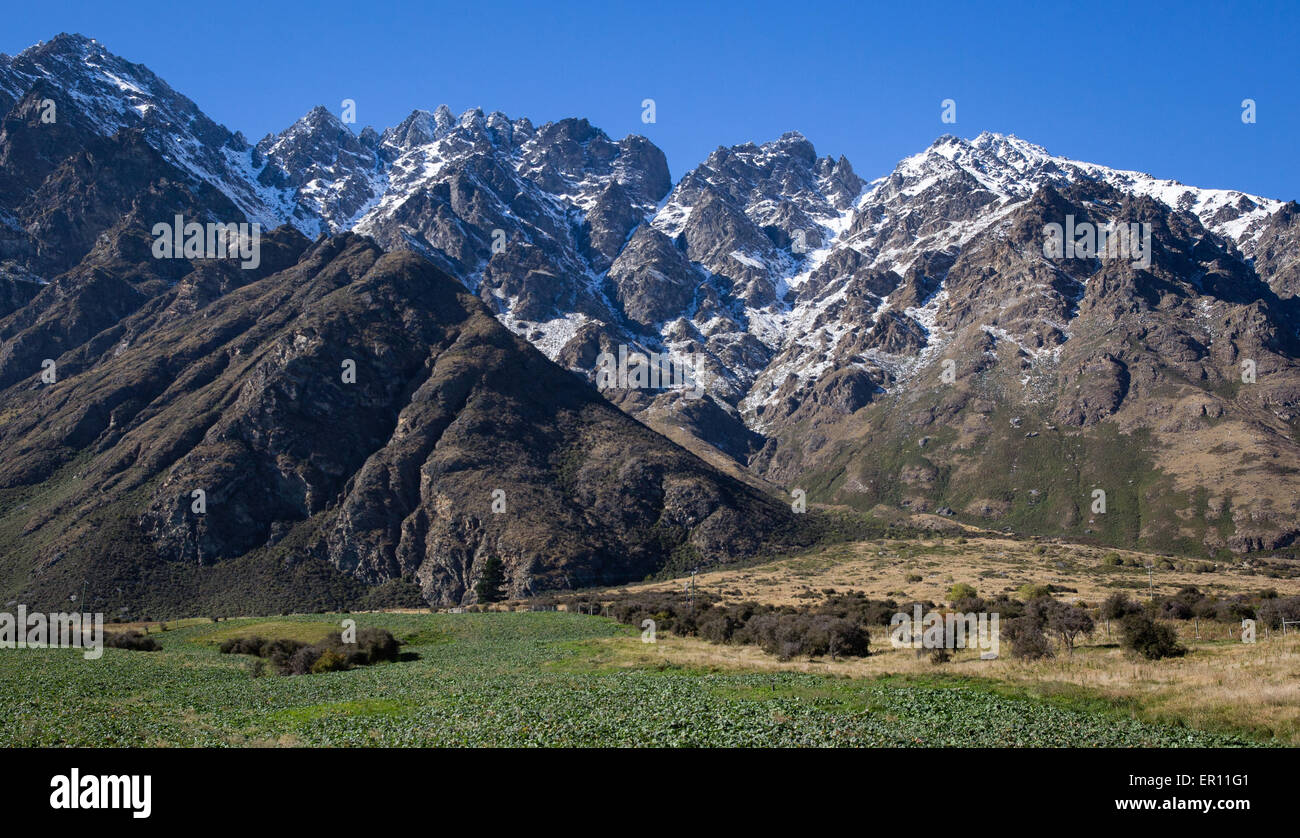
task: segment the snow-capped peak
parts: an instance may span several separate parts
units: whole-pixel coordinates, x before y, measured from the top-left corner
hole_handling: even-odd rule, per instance
[[[1247,256],[1251,254],[1255,238],[1266,219],[1282,206],[1282,202],[1233,190],[1199,188],[1137,171],[1124,170],[1053,155],[1041,146],[1010,135],[986,131],[969,141],[948,134],[939,138],[925,151],[904,159],[895,170],[895,176],[881,181],[877,189],[882,200],[896,190],[913,197],[942,181],[958,176],[970,178],[1000,198],[1023,199],[1047,183],[1063,184],[1084,179],[1098,180],[1122,191],[1156,198],[1173,208],[1194,213],[1208,229],[1232,240]]]

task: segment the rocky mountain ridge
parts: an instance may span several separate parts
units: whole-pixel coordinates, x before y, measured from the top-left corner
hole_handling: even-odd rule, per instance
[[[460,281],[504,325],[556,363],[594,382],[601,353],[661,354],[693,360],[707,383],[703,400],[665,388],[605,390],[608,401],[696,452],[772,490],[806,488],[815,500],[867,509],[946,510],[973,521],[1201,552],[1281,549],[1294,541],[1298,331],[1300,216],[1297,205],[1230,190],[1205,189],[1058,156],[1017,137],[986,132],[969,141],[945,135],[880,179],[864,181],[845,158],[820,157],[806,137],[792,131],[771,142],[720,148],[673,184],[664,155],[644,136],[614,140],[581,118],[542,125],[483,111],[417,110],[392,129],[356,131],[323,106],[254,145],[214,123],[148,70],[113,56],[89,38],[63,35],[12,58],[0,56],[0,271],[0,385],[30,371],[33,359],[75,345],[164,292],[194,266],[158,266],[136,260],[146,221],[167,206],[217,220],[289,224],[310,238],[354,231],[389,251],[412,251]],[[1093,489],[1079,481],[1138,480],[1074,467],[1063,451],[1105,437],[1160,478],[1127,499],[1126,523],[1109,528],[1084,511]],[[1098,227],[1138,225],[1150,239],[1147,260],[1054,256],[1044,248],[1047,228],[1076,223]],[[1012,439],[1054,441],[1035,467],[1074,475],[1070,486],[977,486],[981,469],[1003,468]],[[70,201],[130,153],[151,176],[98,189],[118,197],[65,222]],[[45,287],[84,286],[91,275],[111,303],[73,330]],[[102,266],[134,259],[135,272],[105,277]],[[47,100],[59,107],[54,125],[39,119]],[[207,293],[226,293],[235,286],[223,279]]]

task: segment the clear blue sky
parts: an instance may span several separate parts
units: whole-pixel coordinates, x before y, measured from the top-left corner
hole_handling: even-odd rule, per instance
[[[317,103],[336,110],[344,97],[356,100],[358,124],[386,128],[417,108],[446,103],[456,112],[475,106],[542,121],[582,115],[615,137],[642,132],[666,151],[674,180],[719,145],[769,140],[792,128],[804,132],[822,154],[845,154],[864,178],[878,177],[946,132],[972,138],[983,129],[1015,134],[1072,158],[1135,169],[1205,187],[1231,187],[1282,199],[1300,198],[1297,152],[1300,133],[1300,2],[1065,3],[826,3],[809,0],[723,4],[680,2],[365,2],[329,0],[225,6],[116,2],[6,4],[0,50],[11,54],[64,30],[95,37],[113,52],[150,67],[217,120],[253,139],[282,129]],[[940,101],[957,100],[957,124],[940,123]],[[1257,100],[1258,123],[1241,123],[1241,100]],[[656,99],[658,123],[641,124],[641,101]]]

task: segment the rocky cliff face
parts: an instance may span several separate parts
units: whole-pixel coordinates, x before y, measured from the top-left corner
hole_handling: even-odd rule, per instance
[[[866,508],[880,502],[924,512],[948,508],[975,520],[1194,552],[1278,548],[1295,536],[1294,464],[1300,456],[1294,437],[1297,399],[1297,311],[1294,299],[1278,297],[1232,243],[1206,229],[1199,220],[1150,197],[1124,193],[1104,183],[1081,181],[1059,187],[1044,185],[944,255],[937,276],[923,265],[910,286],[897,271],[861,309],[868,328],[826,343],[841,376],[856,368],[881,388],[849,402],[826,400],[826,375],[787,389],[786,403],[756,403],[755,413],[772,431],[756,466],[769,476],[817,487],[813,494]],[[1044,256],[1041,230],[1067,216],[1100,225],[1113,221],[1148,225],[1152,234],[1150,266],[1135,266],[1131,260],[1059,259]],[[1109,500],[1094,504],[1098,490]]]
[[[382,189],[386,161],[380,150],[378,135],[372,130],[357,136],[334,114],[319,105],[278,136],[266,136],[254,149],[251,162],[258,170],[257,181],[260,186],[293,195],[294,209],[287,219],[305,231],[337,232],[351,228],[364,211],[372,205]]]
[[[985,523],[1194,552],[1282,547],[1295,538],[1295,445],[1297,305],[1288,288],[1289,206],[1239,193],[1203,190],[1058,158],[1018,139],[986,135],[969,142],[946,137],[866,190],[843,233],[791,279],[782,343],[741,404],[748,424],[768,438],[751,467],[778,483],[807,486],[813,496],[866,508],[882,503],[919,511],[949,510]],[[1151,235],[1147,265],[1139,255],[1066,258],[1045,252],[1048,225],[1137,225]],[[1097,490],[1109,492],[1108,512],[1092,512]]]
[[[273,227],[293,212],[292,193],[263,187],[258,181],[258,167],[254,165],[254,150],[241,135],[215,123],[194,104],[145,67],[115,56],[95,40],[79,35],[62,34],[12,57],[0,55],[0,109],[12,110],[10,103],[33,99],[33,91],[56,105],[41,137],[57,132],[63,135],[62,141],[52,145],[45,164],[50,166],[90,134],[108,138],[124,129],[138,131],[152,148],[183,173],[184,180],[192,184],[203,183],[219,191],[247,218]],[[317,223],[315,219],[297,219],[304,228]]]

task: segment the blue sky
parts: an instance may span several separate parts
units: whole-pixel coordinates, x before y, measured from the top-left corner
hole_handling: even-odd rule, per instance
[[[116,54],[147,65],[216,119],[254,139],[285,127],[317,103],[337,110],[344,97],[356,100],[358,124],[386,128],[417,108],[447,103],[456,113],[475,106],[542,121],[583,115],[614,137],[641,132],[665,150],[675,180],[719,145],[772,139],[793,128],[806,134],[821,154],[846,155],[863,177],[877,178],[945,132],[971,138],[983,130],[1017,134],[1058,154],[1211,187],[1229,187],[1283,199],[1300,198],[1296,153],[1300,125],[1300,2],[1088,3],[827,3],[805,0],[735,4],[693,2],[358,2],[265,3],[224,7],[44,0],[7,6],[0,50],[11,54],[64,30],[95,37]],[[957,101],[956,125],[941,123],[941,100]],[[641,123],[641,101],[656,99],[657,123]],[[1257,123],[1243,125],[1241,101],[1257,101]]]

